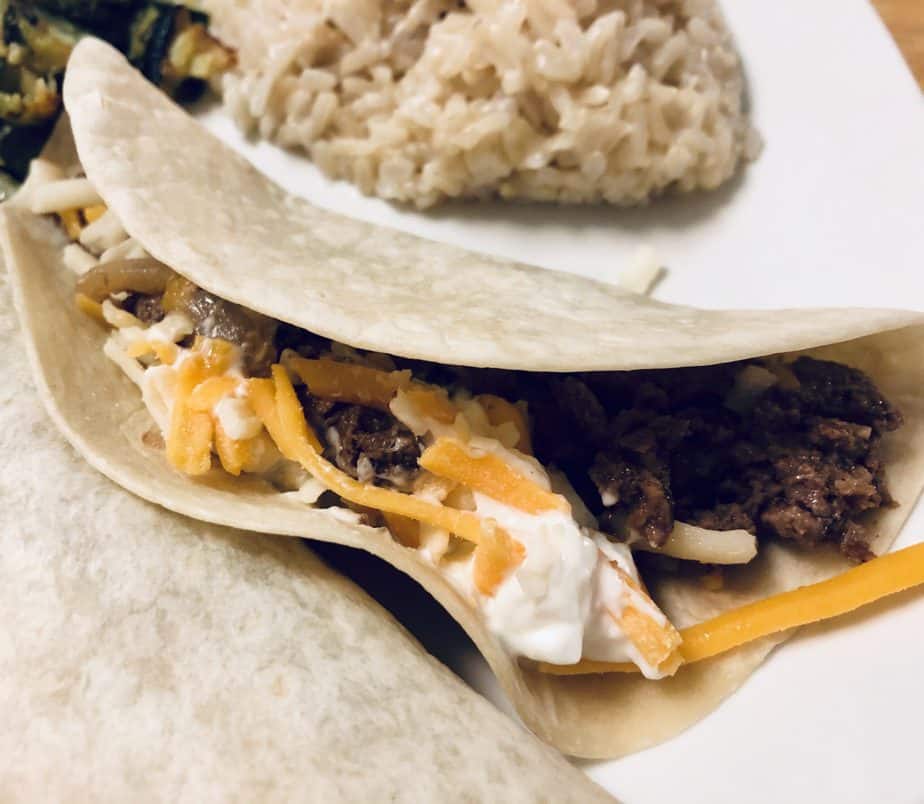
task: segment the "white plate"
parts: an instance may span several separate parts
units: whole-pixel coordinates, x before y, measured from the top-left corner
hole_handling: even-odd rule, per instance
[[[455,205],[425,216],[361,196],[351,186],[327,181],[305,160],[264,143],[247,143],[217,110],[204,115],[208,125],[281,184],[323,206],[435,238],[547,266],[613,279],[641,243],[652,245],[671,271],[656,293],[660,299],[712,306],[884,305],[924,308],[924,106],[920,92],[874,10],[863,0],[782,0],[771,4],[750,0],[728,0],[726,12],[747,66],[754,120],[767,141],[763,155],[734,185],[711,195],[674,199],[640,210]],[[583,765],[593,778],[629,804],[684,798],[695,801],[751,801],[924,802],[924,771],[921,750],[924,719],[924,597],[913,594],[829,626],[809,629],[772,656],[744,688],[704,721],[669,743],[619,761]],[[489,672],[469,648],[448,657],[458,672],[495,701],[501,700]],[[924,527],[924,510],[916,511],[899,543],[917,542]]]

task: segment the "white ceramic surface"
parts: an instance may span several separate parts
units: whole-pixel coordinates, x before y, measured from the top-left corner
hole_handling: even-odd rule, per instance
[[[751,0],[726,0],[726,12],[745,61],[754,120],[767,141],[763,156],[729,187],[713,194],[667,200],[638,211],[498,205],[455,205],[424,215],[365,198],[348,185],[326,181],[306,160],[265,143],[246,142],[218,109],[203,114],[206,124],[276,180],[322,206],[438,239],[547,266],[613,279],[640,244],[651,244],[670,271],[655,294],[661,299],[716,307],[741,306],[879,305],[924,308],[924,101],[887,32],[866,0],[781,0],[772,4]],[[667,744],[618,761],[584,764],[588,773],[628,804],[674,800],[721,802],[924,802],[924,594],[911,594],[827,626],[808,629],[774,655],[741,691],[705,721]],[[489,697],[503,705],[486,669],[470,647],[445,648],[440,656]],[[924,507],[913,516],[898,544],[906,545],[924,538]],[[426,641],[428,627],[415,623]]]

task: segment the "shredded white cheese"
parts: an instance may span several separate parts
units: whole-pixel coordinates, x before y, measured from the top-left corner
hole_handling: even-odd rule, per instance
[[[641,246],[636,251],[630,264],[619,275],[619,285],[630,291],[642,295],[648,295],[662,274],[662,268],[656,257],[655,250],[648,246]]]
[[[129,236],[113,210],[107,210],[104,214],[81,230],[79,238],[80,243],[92,253],[99,254],[123,242]]]
[[[177,343],[194,331],[193,322],[184,313],[172,312],[159,322],[148,327],[140,326],[141,322],[131,314],[120,310],[136,322],[134,324],[125,319],[119,318],[128,324],[113,333],[125,350],[136,343],[145,342]],[[103,303],[104,315],[106,317],[106,302]]]
[[[105,250],[100,256],[100,262],[108,262],[115,259],[140,259],[149,256],[143,247],[134,238],[128,237],[128,238],[113,246]]]
[[[81,276],[94,267],[97,263],[97,259],[77,243],[72,243],[65,246],[63,253],[63,261],[66,267],[78,276]]]
[[[144,371],[140,384],[144,403],[164,436],[168,433],[175,395],[177,379],[176,371],[172,366],[164,365],[150,366]],[[138,362],[133,361],[137,367]]]
[[[105,355],[124,371],[123,372],[139,387],[143,387],[143,381],[145,372],[141,365],[135,359],[128,356],[123,348],[118,342],[115,337],[118,333],[112,333],[104,343],[103,350]]]
[[[31,211],[35,214],[47,214],[63,212],[72,209],[78,209],[103,203],[103,200],[89,180],[85,178],[55,180],[34,188],[30,202]]]
[[[102,311],[105,321],[118,330],[139,329],[143,326],[141,321],[136,317],[130,313],[114,304],[110,299],[106,299],[101,303]]]
[[[44,184],[59,181],[65,178],[64,174],[60,166],[56,163],[41,157],[31,160],[28,174],[30,182],[36,184]]]

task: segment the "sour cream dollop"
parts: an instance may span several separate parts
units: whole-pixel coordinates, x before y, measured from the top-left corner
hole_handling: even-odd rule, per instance
[[[663,673],[646,662],[623,632],[617,619],[627,600],[660,622],[666,623],[666,618],[655,606],[628,587],[613,565],[637,582],[638,574],[628,547],[610,542],[601,534],[578,525],[570,515],[555,510],[532,516],[476,492],[475,497],[478,515],[492,519],[525,547],[526,557],[490,596],[476,592],[471,581],[471,562],[447,568],[449,577],[479,604],[489,628],[511,653],[534,660],[563,665],[573,664],[583,659],[617,662],[632,661],[648,678],[660,678]]]
[[[525,547],[526,555],[522,563],[497,589],[493,596],[483,596],[482,607],[489,627],[511,652],[537,660],[560,664],[573,664],[583,656],[584,625],[591,611],[592,584],[598,551],[594,541],[583,534],[570,515],[555,510],[534,516],[511,508],[481,494],[475,494],[477,511],[480,516],[492,519]]]

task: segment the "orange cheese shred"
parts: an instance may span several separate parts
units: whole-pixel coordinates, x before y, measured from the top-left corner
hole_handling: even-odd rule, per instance
[[[195,411],[189,406],[189,399],[195,388],[209,376],[210,369],[206,368],[202,355],[197,354],[192,356],[183,363],[178,372],[174,403],[170,425],[166,440],[166,455],[172,466],[189,475],[200,475],[208,472],[211,467],[211,450],[213,435],[213,423],[209,414]]]
[[[411,371],[388,372],[360,365],[340,362],[325,358],[311,359],[300,357],[290,357],[286,359],[287,365],[306,385],[311,394],[320,398],[347,402],[387,410],[389,403],[397,391],[411,381]]]
[[[425,418],[434,420],[441,424],[452,425],[455,421],[458,411],[449,398],[447,392],[441,388],[431,387],[421,384],[414,384],[402,389],[402,393],[418,414]]]
[[[58,216],[68,236],[74,241],[78,240],[83,226],[79,210],[77,209],[70,209],[59,212]]]
[[[483,529],[483,537],[475,549],[473,558],[472,573],[474,584],[480,593],[491,596],[505,579],[525,558],[525,548],[521,543],[515,540],[505,531],[489,521]]]
[[[214,427],[215,433],[214,437],[216,451],[223,469],[234,476],[239,476],[246,466],[250,464],[252,459],[249,441],[232,439],[226,432],[219,421],[214,421]]]
[[[257,416],[262,420],[267,431],[283,455],[288,459],[300,462],[301,453],[308,451],[320,452],[322,448],[315,434],[308,426],[284,369],[276,364],[272,369],[274,379],[252,379],[248,381],[248,397]],[[285,382],[292,391],[292,396],[297,409],[293,410],[291,401],[286,393],[278,394],[279,381]]]
[[[481,405],[491,425],[495,427],[507,423],[512,424],[519,434],[519,438],[514,447],[525,454],[532,454],[531,439],[525,414],[520,407],[501,397],[490,394],[485,394],[475,397],[475,401]]]
[[[626,605],[619,616],[615,618],[623,632],[648,665],[661,669],[675,656],[682,641],[680,634],[668,623],[663,626],[633,606]]]
[[[383,513],[383,517],[390,532],[397,541],[404,546],[417,549],[420,545],[420,534],[419,523],[412,519],[393,513]]]
[[[96,204],[82,209],[83,217],[87,224],[90,224],[96,221],[106,213],[107,209],[106,204]]]
[[[241,380],[238,378],[225,375],[211,377],[205,380],[194,389],[189,398],[189,405],[193,410],[201,412],[211,412],[220,400],[234,394]]]
[[[204,367],[209,376],[217,376],[225,373],[239,356],[240,348],[224,339],[196,337],[196,347],[201,355]]]
[[[648,665],[670,673],[674,672],[682,661],[678,651],[683,641],[681,635],[669,621],[660,622],[632,604],[633,594],[652,607],[657,608],[642,584],[612,561],[609,566],[617,573],[625,588],[622,611],[617,615],[611,613],[623,632]]]
[[[161,306],[166,313],[184,310],[197,289],[195,285],[180,275],[176,274],[168,279],[164,293],[161,299]]]
[[[82,293],[75,294],[75,303],[78,309],[85,314],[108,326],[100,303]]]
[[[548,511],[560,511],[570,514],[570,506],[565,498],[544,489],[522,474],[518,472],[500,457],[492,453],[474,455],[460,442],[451,438],[439,438],[422,455],[419,462],[421,466],[436,475],[453,480],[507,505],[532,514]]]
[[[680,631],[682,642],[679,651],[685,664],[710,658],[761,638],[802,626],[843,615],[888,596],[924,584],[924,542],[874,559],[827,580],[776,595],[726,612],[714,618]],[[574,675],[617,672],[638,672],[632,663],[609,663],[584,660],[574,665],[554,665],[540,662],[539,669],[543,672],[560,675]]]

